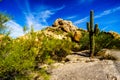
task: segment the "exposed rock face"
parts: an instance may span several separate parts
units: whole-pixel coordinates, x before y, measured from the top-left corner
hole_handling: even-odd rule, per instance
[[[71,37],[73,41],[79,42],[81,37],[82,37],[81,31],[78,31],[76,26],[73,25],[71,21],[69,21],[61,19],[57,19],[52,26],[53,28],[61,30],[67,33],[69,33],[69,32],[73,34]]]
[[[63,30],[63,31],[70,32],[76,31],[77,27],[74,26],[71,21],[69,21],[61,19],[58,19],[54,22],[53,27],[57,27]]]
[[[76,31],[74,34],[74,38],[73,36],[74,41],[79,42],[81,37],[82,37],[82,35],[80,31]]]
[[[116,62],[109,60],[103,60],[105,61],[101,61],[87,62],[88,63],[83,62],[69,63],[68,63],[64,65],[59,67],[60,68],[54,69],[52,71],[52,75],[50,80],[120,80],[120,74],[119,70],[120,62]]]
[[[112,35],[114,35],[112,36],[116,39],[120,39],[120,35],[117,33],[112,31],[108,32]]]
[[[110,56],[119,61],[120,61],[120,50],[116,50],[112,49],[112,50],[107,49],[103,49],[97,53],[97,55],[105,58],[109,56]]]
[[[44,31],[44,34],[47,36],[52,37],[56,39],[66,39],[66,37],[65,36],[61,34],[62,35],[58,34],[60,35],[56,34],[52,33],[54,32],[48,31]]]
[[[66,56],[66,59],[68,59],[68,62],[64,63],[64,65],[60,66],[59,67],[52,70],[51,73],[51,79],[49,80],[120,80],[120,61],[104,60],[100,60],[96,58],[91,58],[87,57],[88,55],[86,54],[89,54],[87,50],[79,52],[75,52],[74,54]],[[117,52],[118,53],[120,53],[120,51],[112,50],[104,49],[100,52],[103,52],[107,55],[111,53],[113,54]]]

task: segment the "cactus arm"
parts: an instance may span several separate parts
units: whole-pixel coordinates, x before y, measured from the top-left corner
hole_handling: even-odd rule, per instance
[[[99,33],[100,31],[98,27],[98,24],[95,24],[95,26],[94,31],[95,35]]]
[[[90,31],[90,24],[91,23],[87,22],[87,29],[89,33]]]

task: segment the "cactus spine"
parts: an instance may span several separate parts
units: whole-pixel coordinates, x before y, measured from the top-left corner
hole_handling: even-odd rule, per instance
[[[90,56],[93,57],[94,57],[95,47],[95,43],[94,36],[99,32],[98,25],[99,24],[95,24],[95,28],[94,25],[94,11],[92,9],[90,12],[90,22],[91,23],[87,22],[87,29],[89,33],[89,37],[90,45]]]

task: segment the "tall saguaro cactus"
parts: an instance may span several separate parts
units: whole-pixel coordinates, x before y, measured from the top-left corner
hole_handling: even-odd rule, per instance
[[[95,24],[95,28],[94,25],[94,11],[92,9],[90,12],[90,22],[87,22],[87,29],[89,33],[89,37],[90,45],[90,56],[93,57],[94,57],[95,47],[95,43],[94,36],[98,33],[99,29],[98,28],[98,24]]]

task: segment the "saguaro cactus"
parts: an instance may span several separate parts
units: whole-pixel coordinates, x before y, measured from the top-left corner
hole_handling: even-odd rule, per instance
[[[87,29],[89,33],[89,37],[90,45],[90,56],[93,57],[94,56],[95,48],[95,44],[94,35],[95,35],[99,32],[98,25],[99,24],[95,24],[95,28],[94,25],[94,11],[92,9],[90,12],[90,22],[91,23],[87,22]]]

